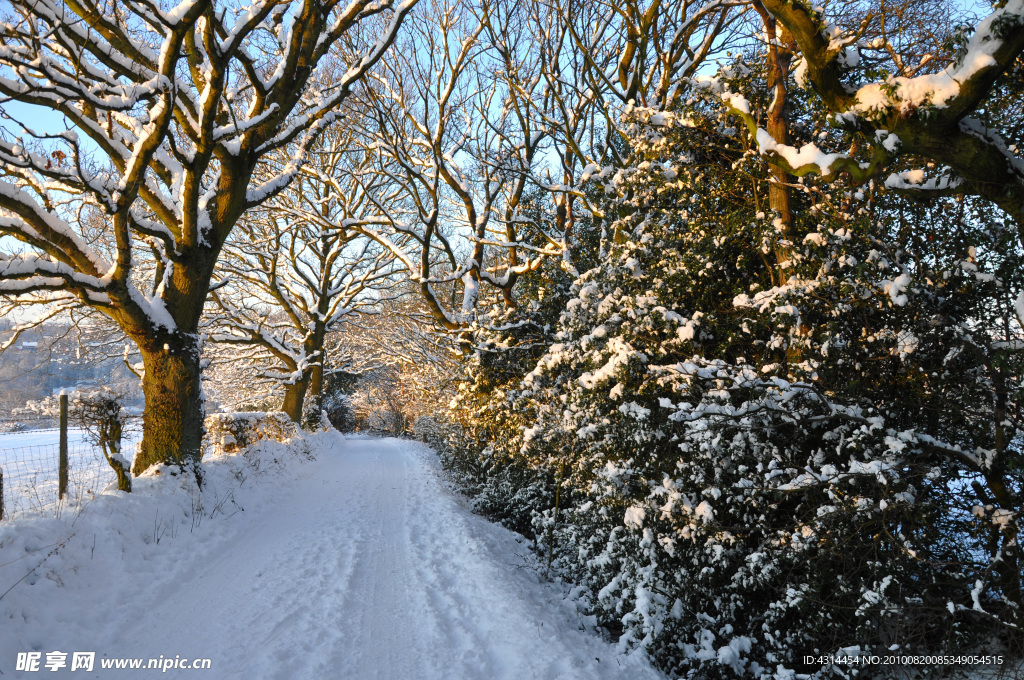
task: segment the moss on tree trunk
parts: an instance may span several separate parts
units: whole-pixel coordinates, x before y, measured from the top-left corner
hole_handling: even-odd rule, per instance
[[[201,388],[201,363],[198,338],[192,334],[175,334],[140,347],[144,365],[143,388],[146,404],[143,425],[143,441],[132,467],[132,472],[137,476],[153,465],[162,463],[173,464],[194,472],[199,480],[199,464],[202,454],[204,407]]]
[[[285,386],[285,391],[284,400],[281,408],[295,424],[301,424],[303,405],[308,387],[308,377],[304,376],[293,384]]]

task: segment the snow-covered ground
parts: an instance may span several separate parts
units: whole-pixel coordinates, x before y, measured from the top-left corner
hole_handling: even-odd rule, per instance
[[[77,519],[33,518],[0,526],[0,668],[7,677],[120,677],[470,679],[515,678],[548,679],[661,678],[642,657],[622,655],[592,632],[560,586],[541,580],[535,560],[516,535],[469,512],[443,485],[434,454],[422,444],[392,439],[343,439],[335,433],[322,433],[289,445],[264,443],[246,456],[222,456],[209,461],[202,495],[169,474],[139,478],[132,496],[108,491],[87,506]],[[102,659],[159,659],[209,659],[209,670],[100,670]],[[15,671],[18,652],[41,651],[39,672]],[[93,672],[70,669],[74,651],[96,652]],[[47,652],[67,652],[67,669],[46,670]]]

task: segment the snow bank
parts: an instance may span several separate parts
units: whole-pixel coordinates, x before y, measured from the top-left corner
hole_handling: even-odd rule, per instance
[[[109,614],[131,605],[140,588],[166,589],[165,596],[172,599],[177,588],[187,588],[194,575],[189,573],[182,555],[206,552],[237,532],[245,509],[267,506],[283,486],[291,486],[301,477],[305,462],[343,442],[341,435],[334,431],[311,434],[299,434],[283,442],[262,441],[238,455],[217,454],[204,459],[204,485],[200,492],[190,479],[168,466],[155,467],[135,479],[131,495],[108,488],[83,507],[79,515],[56,518],[34,516],[0,524],[0,624],[6,633],[0,637],[0,667],[10,678],[18,652],[43,651],[68,651],[97,651],[96,676],[78,671],[67,677],[98,677],[101,656],[118,657],[118,649],[67,649],[53,646],[58,639],[68,645],[93,638],[97,627],[112,626],[122,617]],[[111,612],[95,612],[97,602],[108,604]]]

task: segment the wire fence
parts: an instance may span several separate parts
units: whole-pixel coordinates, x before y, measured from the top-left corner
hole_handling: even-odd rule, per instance
[[[71,427],[66,428],[66,491],[60,495],[61,479],[61,429],[57,418],[36,417],[0,419],[0,521],[27,515],[60,515],[68,511],[77,512],[83,504],[101,492],[112,482],[116,482],[115,473],[85,430]],[[141,440],[141,418],[130,417],[125,424],[121,446],[126,458],[131,458],[137,442]]]

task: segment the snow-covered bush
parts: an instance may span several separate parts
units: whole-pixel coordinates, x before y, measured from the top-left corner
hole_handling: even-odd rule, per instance
[[[438,420],[431,416],[421,416],[416,418],[413,424],[412,431],[414,437],[423,441],[427,441],[436,440],[443,430],[443,426]]]
[[[91,442],[99,448],[116,475],[117,487],[120,491],[131,492],[132,486],[130,469],[131,461],[123,456],[121,451],[123,429],[128,413],[122,403],[125,395],[103,388],[92,390],[78,390],[68,394],[68,420],[85,430]],[[26,406],[25,410],[56,418],[60,416],[60,396],[55,395],[37,402],[29,402]]]
[[[205,424],[209,445],[213,453],[233,453],[243,450],[261,440],[273,440],[281,442],[297,436],[297,427],[284,412],[237,412],[235,413],[211,414],[206,417]]]
[[[356,427],[356,421],[351,402],[351,396],[343,392],[335,392],[330,394],[325,394],[324,399],[324,410],[331,425],[333,427],[340,432],[350,432]]]
[[[709,117],[698,100],[689,112],[630,111],[625,119],[637,163],[593,175],[606,194],[605,256],[550,307],[562,311],[553,324],[534,304],[480,332],[480,351],[470,364],[441,453],[448,468],[487,513],[533,536],[564,577],[583,586],[593,612],[623,646],[643,648],[672,673],[690,677],[791,677],[795,671],[823,677],[846,669],[803,662],[804,655],[847,651],[916,653],[959,652],[985,640],[1011,650],[1022,622],[1020,532],[1024,492],[1018,423],[1019,330],[1007,286],[1019,287],[1021,257],[998,217],[981,211],[972,220],[951,220],[950,205],[910,206],[873,185],[854,193],[808,179],[794,199],[797,217],[788,233],[757,201],[766,191],[764,164],[747,153],[725,118]]]
[[[302,417],[302,427],[308,431],[316,431],[329,429],[331,426],[329,418],[325,409],[321,407],[320,399],[310,399],[305,402],[303,406]]]

